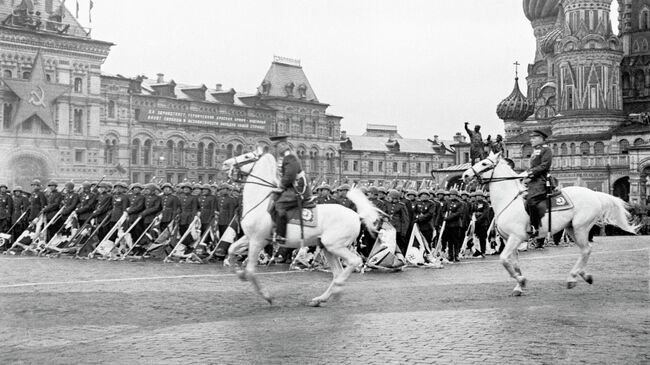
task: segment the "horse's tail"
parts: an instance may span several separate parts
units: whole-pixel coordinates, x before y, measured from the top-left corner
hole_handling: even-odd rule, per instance
[[[635,223],[629,210],[630,205],[621,199],[617,197],[604,193],[598,191],[598,197],[601,202],[601,205],[603,209],[600,219],[600,223],[614,225],[628,232],[636,234],[642,225]]]
[[[362,221],[365,225],[368,230],[374,235],[377,231],[375,223],[380,217],[379,209],[373,205],[373,204],[365,195],[362,191],[356,188],[351,188],[347,194],[347,198],[355,204],[358,213]]]

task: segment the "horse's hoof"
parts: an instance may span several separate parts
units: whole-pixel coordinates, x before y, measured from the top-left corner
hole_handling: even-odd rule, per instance
[[[517,280],[517,281],[523,290],[525,288],[527,283],[527,279],[523,276],[520,276]]]
[[[264,298],[268,303],[269,305],[273,305],[273,297],[271,296],[264,296]]]
[[[321,303],[321,301],[320,300],[312,299],[308,304],[309,306],[314,307],[320,307]]]
[[[523,292],[521,289],[514,289],[512,293],[512,297],[513,296],[517,297],[522,296]]]
[[[593,276],[591,274],[587,274],[583,276],[584,281],[589,284],[592,285],[593,283]]]
[[[576,287],[577,283],[578,282],[572,281],[568,281],[567,284],[567,289],[572,289]]]
[[[241,280],[243,281],[247,281],[245,271],[243,270],[237,270],[236,273],[237,277]]]

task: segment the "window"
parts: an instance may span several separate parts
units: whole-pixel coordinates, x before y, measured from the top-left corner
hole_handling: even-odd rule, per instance
[[[140,119],[141,109],[137,108],[135,109],[134,110],[134,119],[137,121],[141,120]]]
[[[560,151],[561,155],[567,155],[568,153],[568,151],[566,143],[562,143],[560,147]]]
[[[170,173],[169,173],[167,174],[166,175],[166,182],[173,183],[173,178],[174,174]]]
[[[83,132],[82,128],[83,126],[83,110],[81,109],[74,109],[73,131],[74,134],[82,134]]]
[[[105,141],[104,152],[104,156],[105,164],[110,165],[114,164],[113,163],[113,149],[114,145],[108,140]]]
[[[74,92],[79,93],[83,92],[82,91],[82,79],[78,77],[74,79]]]
[[[594,144],[594,154],[597,155],[603,155],[605,152],[605,148],[604,143],[599,141]]]
[[[198,167],[202,167],[204,163],[204,157],[205,153],[204,148],[204,144],[205,143],[201,142],[198,144],[197,157],[197,165]]]
[[[368,172],[374,172],[374,163],[373,161],[369,161],[368,164]]]
[[[417,173],[421,173],[422,172],[421,168],[421,164],[422,163],[418,162],[416,164],[416,171]]]
[[[85,162],[83,160],[84,151],[82,150],[75,150],[75,163],[81,163]]]
[[[552,147],[553,155],[555,155],[553,156],[558,155],[558,146],[557,144],[553,144]]]
[[[213,167],[214,163],[214,150],[215,146],[214,143],[210,143],[208,146],[207,150],[206,159],[206,166],[209,167]],[[211,177],[210,180],[213,180]]]
[[[378,172],[383,172],[383,161],[379,161],[381,162],[378,162]]]
[[[23,73],[23,77],[21,78],[25,79],[29,79],[31,75],[31,72],[27,71],[26,71],[24,72]]]
[[[353,161],[353,171],[358,171],[358,161]]]
[[[149,139],[145,141],[144,146],[143,156],[144,160],[143,162],[145,166],[147,166],[151,165],[152,145],[152,141]]]
[[[235,149],[235,156],[239,156],[243,154],[243,145],[237,145]]]
[[[144,173],[144,182],[146,183],[150,183],[152,177],[150,173],[146,173],[145,175]]]
[[[403,164],[402,162],[402,171],[403,173],[407,173],[408,169],[408,163],[404,162]]]
[[[13,77],[12,72],[11,70],[4,70],[3,73],[3,78],[5,78],[9,79]]]
[[[175,146],[173,141],[169,140],[166,144],[165,157],[167,161],[167,166],[171,166],[173,165],[174,157],[174,152]]]
[[[330,125],[328,127],[328,135],[329,137],[333,137],[334,132],[333,131],[333,127],[334,126]]]
[[[183,141],[179,141],[177,145],[177,152],[175,158],[175,165],[179,166],[183,166],[185,162],[185,148],[184,143]]]
[[[349,171],[349,161],[345,160],[347,161],[343,161],[343,170],[345,171]]]
[[[393,162],[392,167],[392,172],[394,173],[398,172],[398,164],[397,162]]]
[[[115,102],[112,100],[111,99],[108,103],[108,117],[111,118],[115,118]]]
[[[583,155],[588,155],[590,152],[590,144],[587,142],[582,142],[580,145],[580,153]]]
[[[566,109],[573,109],[573,85],[568,85],[565,87],[566,103]]]
[[[213,174],[208,174],[208,182],[211,183],[215,182],[215,175]]]
[[[13,106],[10,104],[5,103],[3,107],[3,129],[8,129],[11,127],[12,123]]]
[[[619,147],[620,153],[625,154],[629,153],[628,152],[629,146],[629,141],[625,139],[623,139],[619,141]]]
[[[533,152],[533,149],[531,145],[529,144],[527,144],[523,146],[522,151],[522,156],[525,158],[530,158]]]
[[[470,156],[469,152],[464,152],[463,155],[463,159],[464,161],[462,162],[466,163],[469,163],[470,161]]]
[[[231,158],[235,156],[233,156],[234,150],[234,146],[232,144],[228,144],[227,147],[227,155],[226,153],[227,158]]]
[[[429,167],[431,167],[429,162],[428,161],[425,165],[425,173],[429,173],[431,170],[431,168]]]
[[[46,74],[46,80],[47,82],[51,82],[52,80],[52,76],[50,74]]]
[[[139,182],[140,177],[140,173],[136,172],[134,172],[132,178],[132,182]]]
[[[634,146],[640,146],[645,144],[644,140],[641,138],[637,138],[634,142]]]
[[[576,148],[575,143],[571,143],[570,146],[570,154],[572,155],[576,154]]]
[[[140,149],[140,140],[138,139],[134,139],[132,143],[131,152],[131,163],[134,165],[138,165],[139,163]]]

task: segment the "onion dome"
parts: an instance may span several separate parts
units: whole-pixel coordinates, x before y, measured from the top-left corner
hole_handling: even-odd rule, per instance
[[[560,8],[559,4],[561,0],[523,0],[523,6],[524,14],[531,22],[536,20],[541,19],[552,17],[556,17],[558,13]]]
[[[496,113],[500,119],[504,120],[525,121],[534,111],[534,104],[530,103],[526,97],[521,92],[518,85],[518,77],[516,76],[514,88],[510,95],[498,104]]]

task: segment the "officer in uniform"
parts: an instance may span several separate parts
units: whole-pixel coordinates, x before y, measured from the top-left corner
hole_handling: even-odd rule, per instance
[[[347,184],[343,184],[338,188],[339,192],[339,196],[337,200],[337,203],[349,209],[354,210],[356,211],[356,207],[352,201],[348,198],[347,197],[347,193],[350,189],[350,186]]]
[[[95,208],[91,214],[89,218],[95,220],[95,227],[97,227],[105,218],[108,215],[112,209],[112,196],[109,192],[113,187],[110,183],[106,182],[101,182],[97,188],[98,192],[96,197],[96,201]],[[105,223],[99,230],[97,234],[100,240],[105,237],[108,232],[111,228],[109,223]]]
[[[74,183],[70,182],[66,182],[62,202],[62,209],[61,217],[58,221],[54,231],[58,231],[60,227],[64,224],[70,215],[76,208],[79,203],[79,194],[74,191]],[[69,234],[70,230],[66,230],[65,234]]]
[[[404,193],[405,197],[402,201],[406,208],[408,215],[408,228],[405,236],[407,240],[409,239],[412,231],[413,226],[415,222],[414,218],[415,218],[417,206],[417,199],[416,201],[417,192],[413,189],[408,189]]]
[[[217,223],[220,236],[225,232],[237,212],[239,203],[237,199],[233,197],[230,191],[232,187],[226,183],[221,183],[216,200],[216,208],[218,216]]]
[[[459,192],[455,189],[451,189],[449,193],[449,198],[450,200],[447,206],[447,211],[444,219],[446,223],[446,227],[443,233],[443,242],[447,244],[448,250],[448,260],[451,262],[458,262],[458,255],[462,241],[462,205],[459,200]]]
[[[394,189],[390,189],[384,205],[385,210],[384,211],[388,216],[389,221],[396,231],[396,243],[402,253],[405,253],[407,243],[404,236],[408,228],[408,214],[406,210],[406,206],[400,202],[400,193]]]
[[[528,233],[533,237],[537,236],[542,217],[545,213],[547,208],[546,200],[547,190],[546,186],[547,176],[551,168],[553,154],[551,148],[544,142],[548,136],[543,131],[535,130],[530,134],[530,142],[534,149],[530,161],[530,168],[522,174],[526,178],[522,181],[528,186],[528,191],[526,199],[526,205],[530,218],[531,227]]]
[[[144,230],[151,224],[162,209],[161,204],[161,197],[157,195],[158,189],[157,185],[153,183],[149,183],[144,186],[143,194],[144,196],[144,208],[139,214],[143,228],[143,231],[138,234],[132,235],[134,242],[139,239],[142,234],[145,233]]]
[[[433,234],[433,219],[437,214],[437,207],[434,202],[429,199],[430,193],[425,189],[421,189],[418,193],[418,200],[416,204],[416,208],[414,214],[414,223],[417,223],[422,234],[429,243],[431,242]]]
[[[123,214],[128,209],[129,203],[128,197],[126,193],[127,185],[123,182],[118,182],[114,184],[112,198],[112,206],[108,225],[105,227],[110,230],[119,221]],[[117,236],[117,231],[109,238],[112,239]],[[101,237],[102,239],[105,237]]]
[[[298,207],[311,198],[311,191],[309,185],[306,180],[305,174],[302,168],[300,159],[292,150],[287,141],[287,136],[278,136],[269,138],[276,143],[276,150],[279,155],[282,156],[280,188],[277,190],[280,194],[275,204],[276,218],[276,233],[274,236],[274,242],[284,242],[286,235],[286,226],[288,222],[288,211]]]
[[[163,194],[161,198],[162,215],[161,218],[160,229],[161,233],[165,230],[172,221],[180,215],[180,201],[177,196],[173,194],[174,187],[171,183],[167,182],[162,185]]]
[[[13,200],[11,196],[8,192],[8,186],[4,184],[0,184],[0,233],[6,233],[9,228],[11,228],[11,223],[13,212],[14,207]]]
[[[192,222],[199,211],[198,199],[192,195],[192,189],[190,183],[181,183],[182,193],[179,197],[180,205],[181,213],[180,211],[179,227],[181,236],[186,232]],[[190,239],[186,237],[185,241],[180,243],[187,245]]]
[[[28,224],[29,204],[29,199],[25,195],[26,193],[21,186],[16,186],[13,190],[13,211],[11,224],[15,225],[12,233],[15,240],[24,230]]]
[[[479,240],[480,246],[480,250],[475,251],[474,256],[480,256],[485,257],[486,247],[487,232],[491,222],[490,205],[486,202],[485,197],[482,191],[478,191],[475,195],[476,199],[475,208],[475,233]]]
[[[331,194],[331,188],[328,184],[323,184],[316,189],[318,195],[315,200],[316,204],[329,204],[336,203],[332,201]]]
[[[41,190],[41,183],[39,179],[34,179],[31,184],[33,191],[29,199],[30,207],[30,211],[28,220],[30,222],[37,218],[41,213],[42,209],[47,205],[47,199],[44,194]]]
[[[129,216],[128,223],[129,228],[137,219],[145,208],[145,203],[146,197],[142,194],[143,186],[139,183],[135,183],[131,185],[129,200],[129,205],[126,211]],[[135,241],[141,235],[145,227],[143,222],[141,218],[136,225],[132,228],[131,232],[131,236]],[[156,191],[155,187],[153,190]]]
[[[82,182],[82,190],[79,196],[79,202],[76,208],[75,212],[78,218],[78,221],[80,226],[86,223],[86,222],[91,216],[94,210],[97,203],[97,195],[91,189],[91,185],[88,181]]]
[[[59,211],[63,197],[61,193],[57,189],[57,183],[53,180],[48,183],[48,189],[50,189],[50,193],[47,197],[47,205],[43,208],[42,213],[44,213],[49,226],[47,230],[47,239],[51,239],[62,223],[60,216],[57,221],[53,223],[51,221],[58,211]]]
[[[217,199],[212,193],[210,184],[203,184],[201,187],[201,194],[198,199],[201,215],[200,217],[201,221],[201,233],[205,234],[208,230],[215,217],[217,210]],[[206,239],[205,243],[210,243],[211,239],[210,234]]]

